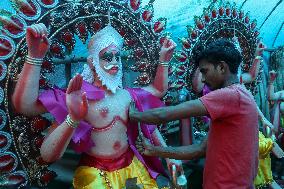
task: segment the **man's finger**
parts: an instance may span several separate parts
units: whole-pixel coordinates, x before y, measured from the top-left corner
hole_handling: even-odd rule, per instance
[[[144,148],[137,148],[137,149],[140,153],[144,153],[145,152]]]
[[[145,149],[141,146],[136,146],[137,148],[138,149],[143,151]]]
[[[137,142],[135,143],[136,147],[140,147],[140,149],[143,145],[141,143]]]
[[[278,138],[279,141],[282,137],[283,135],[283,134],[282,132],[281,134],[279,134],[277,138]]]
[[[142,143],[142,141],[136,141],[135,144],[140,146],[144,145]]]

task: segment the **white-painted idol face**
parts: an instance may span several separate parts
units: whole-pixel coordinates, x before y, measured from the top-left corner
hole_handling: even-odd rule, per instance
[[[95,71],[97,74],[99,79],[102,83],[109,90],[113,93],[115,93],[117,89],[122,87],[122,74],[123,74],[122,70],[122,66],[120,54],[120,50],[114,45],[113,44],[102,50],[99,54],[99,64],[94,65]]]
[[[109,90],[114,94],[118,88],[122,87],[122,66],[120,54],[123,44],[123,39],[121,36],[112,26],[108,25],[93,36],[90,41],[88,45],[89,54],[89,58],[91,61],[91,66],[85,65],[82,75],[85,80],[91,83],[95,80],[92,72],[93,69],[95,71],[99,79],[102,83]]]

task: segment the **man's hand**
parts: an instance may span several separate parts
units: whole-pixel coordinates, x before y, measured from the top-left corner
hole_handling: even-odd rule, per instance
[[[132,122],[134,120],[133,117],[134,114],[138,112],[139,112],[136,107],[135,104],[134,100],[133,102],[132,100],[129,107],[129,113],[128,111],[129,115],[129,118]]]
[[[270,136],[278,132],[277,131],[277,130],[272,123],[265,118],[261,120],[263,121],[262,122],[264,129],[265,127],[266,135],[269,136]]]
[[[88,103],[85,91],[84,93],[81,92],[82,82],[83,80],[81,75],[77,74],[76,76],[69,81],[69,84],[66,93],[66,102],[68,110],[70,116],[73,121],[80,121],[83,119],[84,119],[88,112]]]
[[[160,55],[159,60],[162,62],[169,62],[171,59],[173,55],[174,50],[176,47],[176,43],[172,40],[167,38],[165,39],[160,51]]]
[[[284,152],[283,151],[275,141],[273,144],[274,145],[272,149],[272,153],[278,158],[283,158],[284,156]]]
[[[154,147],[147,138],[145,138],[139,131],[139,135],[136,141],[136,147],[139,152],[140,153],[144,155],[151,156],[152,156],[154,152],[154,148],[152,147]]]
[[[175,177],[178,175],[174,175],[172,174],[174,171],[176,172],[180,172],[182,175],[184,171],[183,172],[182,161],[173,159],[169,159],[167,158],[166,160],[168,169],[171,174],[172,178],[173,177]],[[174,165],[176,170],[174,170],[173,171],[173,167]]]
[[[270,82],[274,82],[274,80],[275,80],[277,76],[277,72],[276,72],[273,70],[269,72],[269,80]]]
[[[182,166],[182,162],[180,160],[170,159],[166,159],[168,168],[169,171],[173,180],[175,187],[180,188],[180,186],[186,186],[187,181],[185,175],[184,176],[184,171]]]
[[[39,24],[35,24],[28,27],[26,31],[26,40],[28,48],[28,53],[29,57],[36,58],[44,58],[44,57],[47,52],[49,48],[49,41],[47,37],[48,35],[47,29],[45,25],[41,23]]]

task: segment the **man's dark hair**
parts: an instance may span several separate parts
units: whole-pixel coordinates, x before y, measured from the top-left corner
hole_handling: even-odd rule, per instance
[[[216,65],[222,61],[226,62],[226,63],[229,67],[230,72],[234,74],[238,73],[238,68],[242,60],[242,58],[241,54],[237,49],[233,43],[227,39],[222,38],[212,42],[207,45],[204,50],[201,50],[199,54],[197,56],[195,60],[195,63],[199,64],[199,62],[203,59],[204,59],[215,65]]]

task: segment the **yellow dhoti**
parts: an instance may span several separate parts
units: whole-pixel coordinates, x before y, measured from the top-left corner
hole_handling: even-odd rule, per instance
[[[271,183],[273,180],[273,178],[271,168],[271,162],[270,155],[269,155],[273,147],[273,143],[272,139],[268,138],[264,138],[266,137],[260,132],[259,133],[259,158],[258,173],[254,181],[254,184],[256,188],[260,188],[266,185]]]
[[[144,165],[134,156],[130,165],[124,168],[114,171],[108,172],[110,171],[103,171],[97,168],[86,166],[81,166],[76,169],[74,177],[73,182],[74,189],[109,189],[109,185],[114,189],[123,189],[125,186],[127,178],[133,178],[137,177],[137,184],[142,184],[145,189],[158,189],[155,179],[152,179]]]

